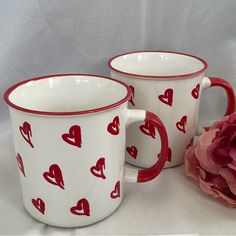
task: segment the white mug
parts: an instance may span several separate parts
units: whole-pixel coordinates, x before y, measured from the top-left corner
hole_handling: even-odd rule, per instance
[[[226,115],[234,112],[235,102],[234,91],[230,85],[222,79],[210,77],[204,77],[204,72],[207,68],[207,64],[204,60],[188,54],[164,51],[138,51],[123,54],[116,56],[109,60],[108,65],[110,69],[111,77],[124,82],[129,85],[132,90],[132,96],[129,102],[129,107],[133,108],[149,110],[159,116],[163,122],[167,130],[169,142],[169,148],[168,161],[164,167],[172,167],[183,163],[185,150],[192,144],[195,133],[198,116],[201,94],[204,89],[214,86],[221,86],[226,90],[228,97],[228,106]],[[127,162],[140,167],[146,167],[155,163],[157,157],[160,152],[160,143],[158,144],[159,137],[157,137],[154,127],[147,122],[134,124],[128,129],[127,140],[127,151],[126,158]],[[136,152],[130,152],[131,147]],[[200,131],[204,129],[197,128]],[[147,156],[149,158],[142,158]]]
[[[63,227],[78,227],[94,223],[110,215],[119,205],[123,196],[123,181],[138,182],[148,181],[156,177],[162,169],[165,163],[168,151],[168,143],[166,131],[162,123],[156,115],[142,110],[128,110],[128,101],[131,95],[131,91],[128,86],[121,82],[113,79],[92,75],[85,75],[69,74],[67,75],[55,75],[36,78],[21,82],[10,87],[5,93],[4,98],[9,107],[13,130],[13,136],[24,204],[26,209],[33,217],[46,224]],[[161,156],[152,167],[144,170],[138,170],[133,167],[125,167],[125,148],[126,126],[131,123],[145,120],[152,123],[158,130],[162,141]]]

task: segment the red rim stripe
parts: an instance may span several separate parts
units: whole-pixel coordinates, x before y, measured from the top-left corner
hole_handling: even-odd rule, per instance
[[[131,51],[133,52],[129,52],[122,54],[118,55],[110,59],[107,64],[108,66],[111,70],[123,75],[139,78],[154,79],[177,79],[181,79],[193,77],[197,76],[204,72],[208,67],[208,66],[207,62],[200,58],[192,55],[173,51]],[[117,69],[116,68],[112,66],[112,62],[116,59],[120,57],[132,54],[136,54],[139,53],[163,53],[176,54],[190,57],[195,59],[204,64],[202,69],[192,73],[178,75],[162,76],[145,75],[132,73],[127,72]]]
[[[17,110],[28,113],[40,115],[51,116],[63,116],[80,115],[89,114],[103,111],[111,109],[121,105],[122,104],[129,100],[129,99],[131,95],[131,89],[124,83],[115,79],[110,78],[91,74],[54,74],[56,75],[51,75],[38,77],[27,80],[25,80],[13,85],[5,91],[4,95],[4,99],[7,104],[11,107]],[[125,97],[118,101],[109,105],[101,107],[88,110],[77,111],[69,112],[50,112],[37,110],[33,110],[18,106],[10,101],[9,97],[12,92],[17,88],[31,81],[36,81],[53,77],[58,78],[64,77],[66,78],[68,76],[82,76],[95,77],[99,78],[113,81],[125,87],[127,91],[127,93]]]

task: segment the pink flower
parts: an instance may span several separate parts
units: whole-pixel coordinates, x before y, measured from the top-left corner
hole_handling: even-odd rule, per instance
[[[204,192],[222,201],[226,205],[230,207],[236,207],[236,112],[220,120],[213,124],[211,128],[200,136],[198,144],[189,148],[186,152],[185,157],[185,169],[186,175],[196,182]]]

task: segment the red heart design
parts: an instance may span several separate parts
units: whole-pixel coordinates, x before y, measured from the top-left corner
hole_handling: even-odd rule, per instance
[[[176,123],[176,126],[181,132],[186,133],[185,127],[187,120],[187,116],[183,116],[180,121]]]
[[[172,106],[173,100],[173,89],[169,88],[165,90],[164,94],[159,95],[158,97],[160,101],[170,106]]]
[[[198,85],[193,89],[191,93],[194,98],[197,99],[198,99],[199,95],[200,88],[200,84],[196,84]]]
[[[187,149],[193,145],[194,138],[193,138],[189,141],[191,142],[187,145]]]
[[[70,126],[69,133],[66,133],[62,135],[63,140],[71,145],[75,146],[79,148],[80,148],[82,144],[81,131],[81,127],[77,125],[75,125],[71,127]]]
[[[96,165],[91,167],[90,170],[93,175],[100,178],[106,179],[106,175],[105,177],[103,170],[105,169],[105,158],[100,158],[96,163]]]
[[[24,167],[22,158],[20,154],[18,152],[16,158],[17,159],[17,163],[19,168],[25,177],[26,177]]]
[[[148,122],[146,121],[144,125],[142,125],[139,127],[141,131],[142,132],[147,135],[153,137],[151,138],[155,139],[155,126],[154,126]]]
[[[90,210],[89,201],[88,203],[87,199],[83,198],[84,199],[80,199],[77,203],[77,205],[70,208],[71,213],[77,215],[83,215],[90,216]]]
[[[131,90],[132,93],[130,98],[129,101],[132,105],[133,106],[135,106],[134,100],[135,94],[135,90],[133,86],[128,86],[132,89]]]
[[[36,198],[38,199],[33,199],[31,200],[35,208],[43,214],[45,213],[45,205],[44,201],[40,198]]]
[[[126,147],[126,150],[130,155],[131,156],[135,159],[136,159],[138,152],[137,148],[134,146],[130,146],[132,147]]]
[[[119,133],[119,128],[120,124],[119,121],[119,117],[117,116],[113,119],[112,123],[111,121],[107,127],[107,131],[113,135],[118,135]]]
[[[49,167],[49,172],[45,172],[43,173],[43,177],[50,183],[54,185],[56,185],[63,189],[64,189],[64,183],[62,173],[60,167],[56,164],[54,164]]]
[[[118,198],[119,196],[120,198],[120,181],[116,181],[118,182],[115,184],[114,190],[110,193],[110,197],[114,199]]]
[[[168,152],[167,161],[171,162],[172,160],[172,152],[171,148],[168,147]],[[158,154],[158,159],[160,156],[160,154]]]
[[[33,143],[32,145],[31,139],[32,135],[31,126],[28,122],[24,122],[22,127],[21,125],[19,128],[19,129],[22,136],[26,141],[27,142],[29,143],[32,148],[34,148]]]

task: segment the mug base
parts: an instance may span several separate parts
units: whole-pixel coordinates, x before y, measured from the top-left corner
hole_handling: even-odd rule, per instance
[[[182,161],[174,163],[168,162],[167,161],[164,167],[164,169],[172,168],[177,167],[183,164],[184,162],[184,160],[180,160]]]
[[[168,162],[168,160],[165,164],[164,169],[172,168],[177,167],[183,164],[184,162],[184,158],[183,160],[174,162]],[[149,167],[153,165],[151,164],[148,166],[140,164],[137,163],[137,165],[134,161],[130,161],[130,159],[127,160],[126,158],[126,163],[128,163],[130,165],[135,167],[144,169],[145,168],[149,168]]]
[[[164,169],[173,168],[181,166],[184,162],[184,161],[179,162],[181,163],[175,163],[173,164],[169,163],[165,164]]]
[[[90,221],[89,223],[78,224],[78,222],[69,224],[57,223],[51,220],[45,219],[43,217],[39,217],[31,213],[24,204],[23,204],[26,211],[30,216],[39,222],[50,226],[61,228],[79,228],[84,227],[98,223],[104,220],[113,214],[119,207],[122,201],[122,199],[121,199],[118,205],[108,213],[104,216],[99,218],[94,219],[94,221]]]

